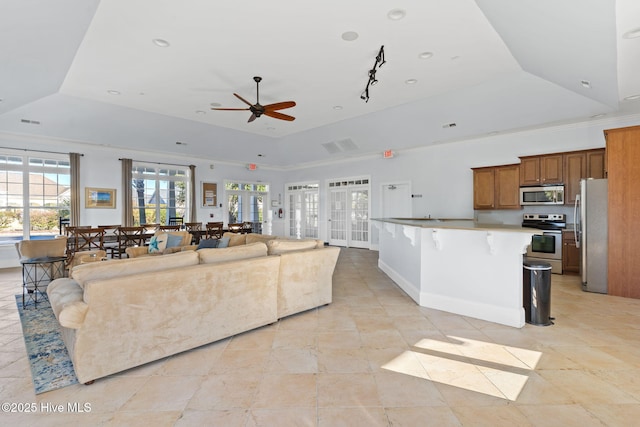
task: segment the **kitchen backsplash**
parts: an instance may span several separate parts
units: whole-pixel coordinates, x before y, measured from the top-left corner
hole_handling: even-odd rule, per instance
[[[479,210],[474,211],[474,216],[476,221],[482,223],[504,224],[519,225],[522,223],[524,213],[553,214],[565,214],[567,224],[574,224],[574,210],[573,206],[566,206],[550,205],[548,206],[528,206],[518,210],[495,210],[491,211]]]

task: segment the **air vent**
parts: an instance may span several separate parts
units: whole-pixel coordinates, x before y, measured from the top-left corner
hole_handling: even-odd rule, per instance
[[[21,119],[21,122],[27,124],[40,125],[40,121],[25,119]]]
[[[331,142],[322,144],[322,145],[330,154],[334,154],[347,151],[353,151],[358,149],[358,147],[351,139],[347,138],[340,140]]]

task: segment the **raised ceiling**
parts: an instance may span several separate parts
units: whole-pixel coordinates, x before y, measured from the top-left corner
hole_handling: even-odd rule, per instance
[[[117,0],[3,0],[0,10],[2,68],[0,74],[0,131],[11,134],[31,134],[123,148],[133,148],[235,162],[257,161],[282,168],[393,149],[397,150],[501,132],[588,119],[598,115],[625,115],[640,112],[640,101],[624,99],[640,93],[640,38],[627,32],[640,29],[640,2],[633,0],[448,0],[363,0],[344,2],[332,0],[312,4],[291,0],[272,2]],[[263,116],[248,124],[249,112],[211,111],[211,105],[245,108],[233,93],[255,102],[255,75],[264,77],[259,89],[261,104],[295,99],[297,106],[284,112],[297,117],[292,123]],[[360,97],[381,45],[387,54],[366,104]],[[346,32],[357,33],[355,41],[343,40]],[[350,150],[328,150],[346,145]]]

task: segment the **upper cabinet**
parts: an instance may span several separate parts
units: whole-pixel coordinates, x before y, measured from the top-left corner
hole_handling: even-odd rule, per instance
[[[586,178],[592,178],[599,179],[605,177],[605,149],[588,150],[564,153],[564,173],[565,195],[565,204],[574,204],[576,200],[576,196],[580,191],[580,180]]]
[[[497,209],[519,209],[519,164],[477,168],[473,168],[474,184],[474,209],[478,210]]]
[[[521,162],[520,167],[520,175],[519,186],[525,186],[547,185],[558,184],[562,184],[564,179],[563,172],[563,154],[552,154],[550,155],[520,157]]]

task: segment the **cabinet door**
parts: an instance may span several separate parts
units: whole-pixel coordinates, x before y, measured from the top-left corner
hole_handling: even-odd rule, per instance
[[[495,167],[495,195],[494,200],[496,209],[520,209],[519,196],[519,186],[520,180],[519,165],[507,165],[503,166]]]
[[[540,160],[540,178],[541,184],[563,184],[563,154],[558,154],[556,155],[550,155],[542,156]]]
[[[530,157],[528,158],[521,158],[520,169],[519,167],[520,181],[520,185],[524,186],[531,185],[540,185],[540,157]]]
[[[574,232],[563,232],[563,250],[562,254],[563,272],[567,272],[580,273],[580,250],[576,246],[574,237]]]
[[[600,150],[586,151],[586,177],[598,179],[605,178],[605,149],[598,149]]]
[[[571,205],[575,204],[576,196],[580,191],[580,179],[587,177],[587,164],[586,162],[587,156],[585,152],[577,152],[565,154],[564,180],[565,186],[565,204]]]
[[[494,209],[494,199],[495,185],[494,170],[493,166],[488,168],[481,168],[473,169],[474,179],[474,209]]]

